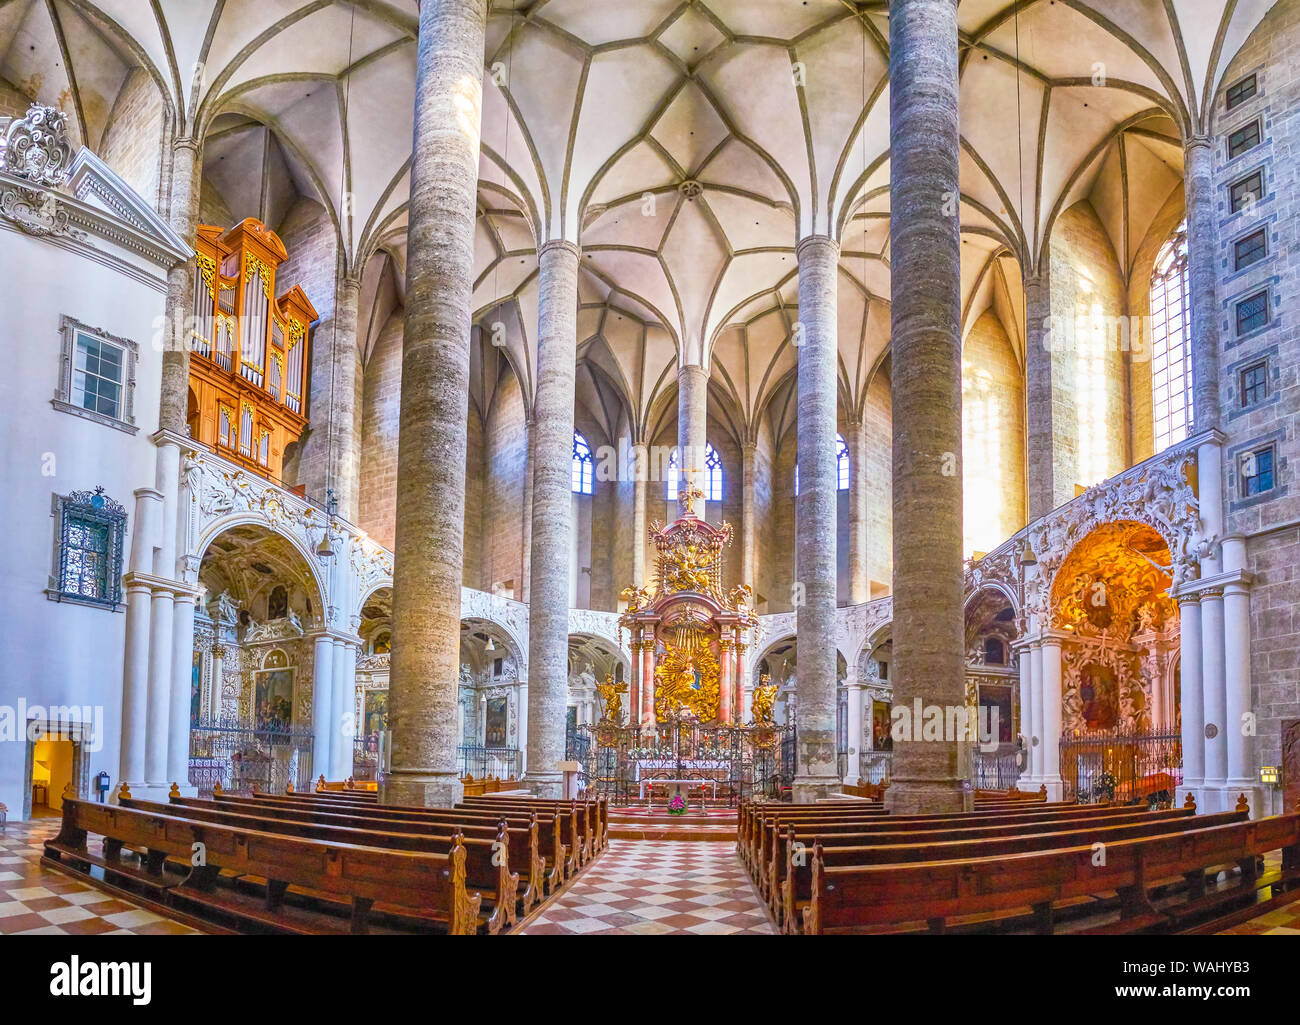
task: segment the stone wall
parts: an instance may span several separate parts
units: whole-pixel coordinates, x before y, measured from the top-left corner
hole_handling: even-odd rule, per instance
[[[1300,289],[1300,94],[1300,0],[1284,0],[1271,10],[1235,57],[1218,86],[1213,115],[1220,250],[1217,296],[1220,310],[1220,389],[1227,458],[1225,477],[1227,530],[1247,535],[1248,570],[1255,574],[1251,603],[1251,639],[1252,703],[1257,715],[1259,764],[1280,764],[1282,723],[1300,717],[1300,533],[1294,524],[1300,517],[1300,492],[1293,479],[1300,452],[1300,338],[1292,306]],[[1260,496],[1242,497],[1241,458],[1267,444],[1275,445],[1275,488]],[[1270,294],[1270,323],[1240,338],[1235,329],[1235,302],[1266,287]],[[1240,272],[1233,268],[1233,242],[1261,225],[1268,229],[1268,256]],[[1254,206],[1231,214],[1228,187],[1259,167],[1264,170],[1264,194]],[[1262,359],[1267,361],[1268,392],[1262,403],[1243,409],[1240,370]],[[1226,135],[1257,117],[1262,118],[1262,143],[1228,162]],[[1230,112],[1225,110],[1224,90],[1250,73],[1258,74],[1258,94]]]
[[[964,555],[991,551],[1025,524],[1024,395],[1023,375],[1005,329],[996,314],[989,310],[979,317],[964,340],[962,368]]]
[[[361,410],[361,452],[358,526],[392,551],[394,544],[396,513],[396,491],[400,406],[402,346],[404,311],[399,307],[384,325],[364,370]]]
[[[160,164],[164,134],[163,98],[151,76],[143,68],[135,68],[129,74],[114,104],[106,135],[101,143],[99,156],[145,200],[157,209],[161,207],[160,182]]]

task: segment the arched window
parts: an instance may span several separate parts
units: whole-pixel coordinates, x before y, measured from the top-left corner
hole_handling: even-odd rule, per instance
[[[703,486],[705,501],[721,501],[723,496],[723,472],[721,458],[711,443],[706,442],[705,463],[706,479]],[[666,486],[666,500],[676,502],[679,492],[679,456],[678,451],[675,447],[670,456]]]
[[[573,442],[572,477],[571,490],[576,493],[589,495],[593,493],[594,479],[594,463],[589,444],[581,434],[575,431]]]
[[[1193,411],[1187,233],[1185,220],[1160,250],[1155,262],[1151,283],[1151,360],[1154,449],[1157,453],[1187,437],[1193,418]]]
[[[848,446],[842,435],[837,433],[836,437],[837,443],[836,453],[837,485],[838,490],[845,491],[849,489],[850,479],[850,459]],[[799,471],[797,461],[794,470],[794,495],[799,496]]]
[[[704,489],[707,501],[721,501],[723,497],[723,475],[722,462],[720,456],[711,444],[706,442],[706,456],[705,463],[707,478],[707,483]]]

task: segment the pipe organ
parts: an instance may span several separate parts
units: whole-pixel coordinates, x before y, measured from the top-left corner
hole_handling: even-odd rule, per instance
[[[278,236],[258,220],[250,218],[223,233],[219,226],[199,225],[195,244],[197,273],[192,323],[188,421],[192,438],[260,475],[280,479],[286,447],[298,441],[308,423],[304,414],[308,359],[308,327],[319,316],[298,284],[276,298],[276,269],[289,255]]]

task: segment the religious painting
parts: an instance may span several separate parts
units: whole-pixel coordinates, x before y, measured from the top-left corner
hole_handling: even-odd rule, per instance
[[[979,688],[980,717],[979,726],[981,742],[1009,743],[1012,739],[1012,694],[1010,687],[984,685]]]
[[[873,750],[880,751],[887,751],[892,750],[891,719],[891,706],[890,702],[879,700],[872,700],[872,724]]]
[[[506,745],[508,721],[508,698],[504,697],[486,699],[486,706],[485,745],[491,747],[501,747]]]
[[[1114,671],[1106,667],[1093,664],[1084,667],[1080,678],[1079,693],[1081,715],[1089,731],[1115,728],[1118,721],[1118,687]]]
[[[192,661],[190,707],[190,722],[192,727],[197,726],[200,720],[202,692],[201,683],[202,655],[195,651]],[[215,719],[215,709],[209,714]]]
[[[389,693],[387,689],[365,691],[364,696],[363,725],[363,734],[369,749],[377,750],[378,736],[388,730],[388,699]]]
[[[288,730],[292,724],[293,714],[293,692],[294,672],[291,667],[259,671],[256,675],[254,703],[254,719],[257,729],[277,731]]]
[[[374,642],[374,653],[378,654],[391,653],[391,634],[386,632],[379,635]]]
[[[286,588],[282,585],[277,585],[272,589],[268,602],[268,620],[274,620],[286,618],[288,614],[288,596]]]

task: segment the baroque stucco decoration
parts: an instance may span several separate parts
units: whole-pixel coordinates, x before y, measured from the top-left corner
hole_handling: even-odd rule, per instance
[[[1041,623],[1046,623],[1056,575],[1076,545],[1100,526],[1123,521],[1146,524],[1162,537],[1173,559],[1168,571],[1175,586],[1198,576],[1200,560],[1217,546],[1218,539],[1203,537],[1198,498],[1190,479],[1197,460],[1193,449],[1175,448],[1087,491],[1027,529],[1026,541],[1036,560],[1035,568],[1025,576],[1024,609]]]

